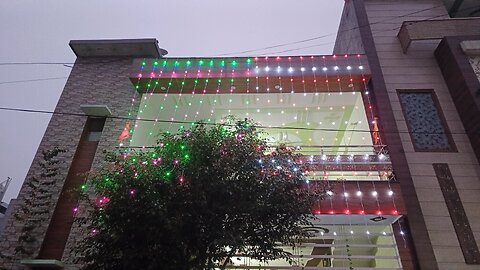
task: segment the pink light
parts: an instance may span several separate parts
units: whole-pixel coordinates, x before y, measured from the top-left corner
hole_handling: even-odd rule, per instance
[[[139,78],[142,78],[143,75],[140,73],[136,76]]]
[[[334,214],[334,211],[332,210],[331,209],[330,214]]]
[[[255,57],[254,60],[257,61],[258,59],[258,57]]]
[[[303,60],[303,56],[300,56],[300,59]]]
[[[129,192],[130,195],[135,195],[135,189],[131,189]]]
[[[346,54],[343,56],[346,58],[349,56]]]
[[[278,55],[276,58],[276,60],[280,60],[281,59]]]
[[[321,57],[324,59],[327,57],[323,56]]]
[[[174,160],[174,164],[177,165],[179,164],[179,161],[178,160]]]
[[[347,209],[345,212],[345,214],[350,214],[350,210]]]
[[[382,212],[381,211],[377,211],[377,215],[382,215]]]
[[[291,57],[288,57],[289,60],[291,60]]]
[[[74,213],[77,213],[79,209],[77,208],[79,207],[75,207],[73,210]]]
[[[268,60],[268,56],[265,56],[265,60]]]
[[[360,214],[365,214],[364,210],[362,210],[361,209]]]
[[[360,57],[360,54],[357,54],[357,57]]]
[[[314,56],[311,56],[311,59],[314,59]]]
[[[336,58],[336,55],[333,55],[333,58]]]
[[[394,209],[393,214],[398,214],[398,212],[399,211],[395,210]]]

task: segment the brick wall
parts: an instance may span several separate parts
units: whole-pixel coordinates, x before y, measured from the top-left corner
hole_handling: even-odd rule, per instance
[[[82,113],[80,105],[84,104],[107,105],[115,116],[125,117],[130,109],[136,109],[138,105],[137,101],[132,107],[132,98],[136,94],[128,76],[132,63],[132,58],[107,58],[78,58],[67,81],[62,94],[55,110],[57,112]],[[47,219],[50,220],[76,149],[86,121],[86,117],[63,115],[53,115],[28,173],[26,180],[19,194],[17,202],[10,213],[15,212],[28,192],[27,180],[39,172],[38,162],[42,159],[42,150],[47,150],[56,146],[67,149],[68,153],[62,154],[61,172],[57,175],[57,183],[50,188],[52,195],[51,211]],[[106,122],[93,164],[93,168],[97,168],[103,164],[103,151],[112,149],[117,145],[116,141],[124,125],[126,120],[108,118]],[[0,237],[0,250],[6,255],[14,255],[14,250],[17,245],[19,233],[23,226],[10,214],[6,223],[4,232]],[[72,263],[71,250],[82,235],[82,231],[74,224],[62,259],[67,265],[66,269],[76,269],[77,267]],[[37,232],[39,240],[36,244],[37,255],[48,227],[48,221],[43,224],[38,224]],[[12,267],[12,261],[5,259],[0,259],[0,265],[7,267]],[[23,268],[17,263],[21,258],[17,257],[13,263],[15,269]]]

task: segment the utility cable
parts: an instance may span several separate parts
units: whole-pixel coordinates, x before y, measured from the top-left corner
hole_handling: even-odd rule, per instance
[[[139,119],[135,118],[118,116],[113,115],[107,116],[89,115],[81,113],[76,113],[62,112],[42,110],[28,109],[15,108],[5,107],[0,107],[0,110],[7,111],[34,113],[47,114],[65,116],[88,117],[100,117],[110,119],[117,119],[133,121],[154,122],[158,123],[181,124],[191,124],[191,121],[168,120],[143,118]],[[255,125],[255,127],[260,129],[283,130],[296,130],[313,131],[336,132],[346,132],[371,133],[376,132],[371,130],[345,129],[319,128],[298,127],[280,126],[269,126]],[[386,134],[390,133],[421,134],[433,135],[438,134],[459,135],[466,135],[466,132],[424,132],[406,131],[390,132],[385,130],[381,132]],[[205,125],[209,125],[213,126],[217,125],[224,126],[237,126],[233,124],[209,123],[199,121],[196,123],[201,123]]]

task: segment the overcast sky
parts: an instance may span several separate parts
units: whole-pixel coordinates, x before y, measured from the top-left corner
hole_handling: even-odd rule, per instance
[[[290,55],[331,54],[344,0],[240,0],[236,1],[216,0],[167,0],[155,1],[83,0],[79,1],[55,0],[18,0],[12,1],[2,0],[0,6],[0,107],[21,108],[53,111],[71,69],[62,65],[5,65],[5,63],[60,62],[74,62],[75,56],[68,46],[70,39],[157,38],[161,47],[169,51],[168,56],[213,56],[228,54],[241,56],[252,55]],[[10,176],[13,180],[3,200],[8,202],[17,196],[48,123],[50,115],[31,113],[12,112],[0,110],[0,182]],[[266,50],[257,49],[309,39],[317,37],[321,38]],[[248,50],[257,50],[248,54],[236,53]],[[17,81],[47,79],[47,80],[23,82]]]

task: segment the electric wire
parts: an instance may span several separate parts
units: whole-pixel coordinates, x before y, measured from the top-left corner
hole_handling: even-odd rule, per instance
[[[87,117],[98,117],[110,119],[116,119],[136,121],[152,122],[174,124],[189,124],[192,122],[190,121],[170,120],[142,118],[140,119],[136,118],[111,115],[107,116],[91,115],[80,113],[63,112],[31,109],[14,108],[6,107],[0,107],[0,111],[7,111],[31,113],[47,114],[64,116]],[[349,129],[320,128],[299,127],[281,126],[273,126],[255,125],[253,126],[260,129],[283,130],[292,130],[315,131],[333,132],[372,133],[376,131],[371,130]],[[437,135],[437,134],[444,135],[468,135],[464,132],[428,132],[406,131],[391,132],[384,130],[383,133],[386,134],[392,133],[399,134],[414,134]],[[199,121],[196,123],[212,126],[218,125],[219,126],[236,126],[236,124],[214,123]]]

